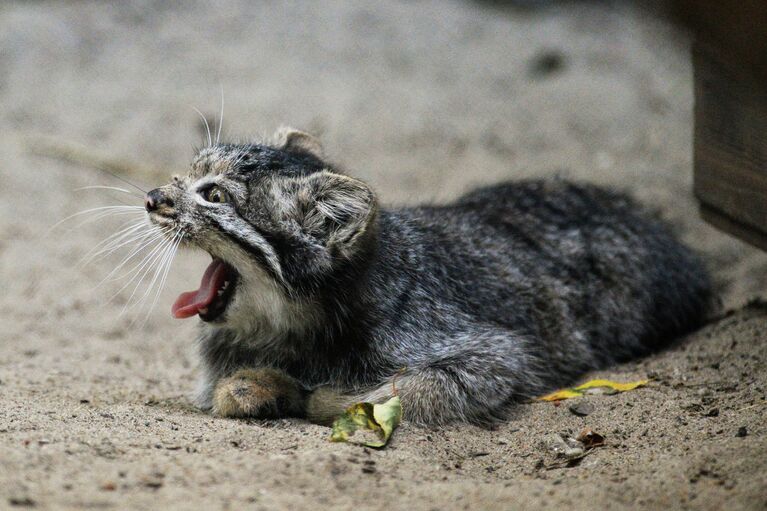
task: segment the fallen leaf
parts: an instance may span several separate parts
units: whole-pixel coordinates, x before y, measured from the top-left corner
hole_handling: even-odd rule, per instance
[[[587,394],[612,394],[632,390],[647,384],[649,380],[643,380],[634,382],[622,383],[615,382],[603,379],[595,379],[587,382],[576,387],[566,389],[562,389],[541,397],[537,400],[546,401],[557,401],[581,396]]]
[[[576,440],[582,443],[587,450],[592,448],[599,447],[604,445],[604,436],[592,430],[587,428],[582,431],[576,438]]]
[[[395,396],[383,404],[374,404],[365,402],[355,404],[347,408],[346,412],[334,421],[330,440],[334,442],[346,442],[357,443],[368,447],[380,449],[386,446],[394,430],[400,423],[402,412],[399,396]],[[354,441],[350,438],[358,431],[371,432],[375,435],[373,440]]]
[[[577,466],[583,458],[589,454],[589,452],[582,443],[575,439],[556,434],[546,436],[543,442],[544,447],[549,453],[554,455],[554,459],[547,462],[541,460],[541,468],[548,470]]]
[[[581,390],[599,388],[608,388],[620,392],[628,391],[647,384],[650,380],[642,380],[634,382],[622,383],[615,382],[603,379],[595,379],[576,387],[576,390]]]
[[[548,455],[549,461],[542,461],[540,468],[548,470],[572,467],[578,465],[584,457],[590,454],[595,447],[599,447],[605,445],[605,440],[603,436],[587,428],[582,431],[576,438],[573,438],[559,434],[550,434],[543,438],[542,445],[548,453],[554,455],[553,461]]]
[[[544,444],[548,450],[555,454],[558,457],[570,460],[578,458],[583,456],[586,450],[580,441],[557,434],[550,434],[544,440]]]
[[[546,396],[539,398],[540,400],[551,401],[557,401],[577,397],[583,395],[583,392],[578,391],[574,389],[562,389]]]

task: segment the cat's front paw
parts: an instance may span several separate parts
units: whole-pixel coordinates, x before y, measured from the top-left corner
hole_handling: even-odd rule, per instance
[[[271,418],[289,416],[303,416],[305,408],[305,397],[298,383],[294,379],[283,372],[268,367],[258,369],[243,369],[238,371],[231,376],[222,379],[217,383],[213,397],[213,414],[224,417],[248,417]]]

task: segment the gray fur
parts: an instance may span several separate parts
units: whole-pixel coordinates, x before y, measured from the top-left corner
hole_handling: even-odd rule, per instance
[[[381,400],[391,394],[395,376],[406,419],[428,425],[460,420],[482,423],[504,418],[514,403],[571,382],[584,372],[652,352],[701,324],[711,301],[710,281],[699,259],[673,237],[667,228],[623,195],[590,186],[557,180],[508,183],[476,190],[450,205],[381,210],[366,184],[340,174],[323,159],[318,142],[307,134],[282,130],[275,145],[220,145],[202,150],[188,176],[159,190],[173,203],[173,212],[150,216],[154,222],[183,227],[186,242],[230,263],[241,276],[234,296],[222,319],[202,325],[200,340],[203,372],[197,403],[210,410],[217,382],[243,368],[276,368],[291,376],[307,401],[299,407],[317,421],[356,399]],[[232,203],[209,205],[199,198],[199,187],[213,181],[230,193]]]

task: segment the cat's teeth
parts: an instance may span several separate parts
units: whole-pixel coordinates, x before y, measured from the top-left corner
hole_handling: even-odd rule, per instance
[[[222,290],[226,290],[229,284],[229,281],[225,281],[222,287]]]
[[[199,314],[207,314],[208,310],[208,308],[206,307],[204,308],[200,308],[198,311]]]
[[[220,289],[217,292],[217,294],[219,297],[222,296],[225,290],[225,287]]]

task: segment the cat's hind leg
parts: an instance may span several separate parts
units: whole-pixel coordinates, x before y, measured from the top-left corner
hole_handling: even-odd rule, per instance
[[[351,404],[362,401],[382,403],[396,392],[401,398],[404,420],[423,425],[436,425],[459,421],[488,424],[504,418],[514,402],[539,395],[546,387],[545,371],[527,340],[511,332],[491,327],[480,327],[463,334],[457,335],[454,341],[435,351],[432,358],[391,378],[376,388],[356,395],[344,394],[325,387],[316,390],[308,397],[306,415],[311,422],[327,424]]]

